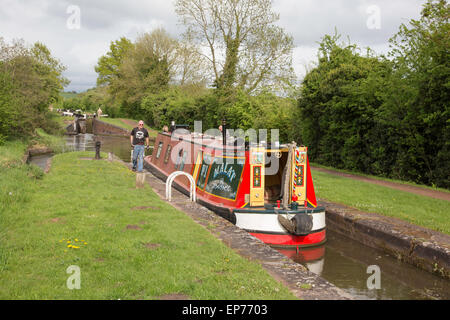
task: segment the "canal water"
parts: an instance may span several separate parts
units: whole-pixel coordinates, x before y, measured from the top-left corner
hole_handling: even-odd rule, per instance
[[[444,279],[403,262],[381,251],[366,246],[331,230],[327,228],[327,242],[322,246],[301,251],[297,253],[295,250],[278,250],[293,260],[305,266],[312,272],[317,274],[358,299],[367,300],[395,300],[450,299],[450,281]],[[373,277],[375,273],[370,266],[375,266],[379,271],[379,289],[368,289],[374,285]]]
[[[130,138],[121,136],[94,135],[88,133],[86,134],[81,134],[70,136],[65,136],[66,142],[63,148],[63,152],[79,151],[95,151],[95,145],[97,141],[101,141],[101,152],[111,152],[122,160],[126,162],[131,162],[131,151]],[[146,151],[146,155],[150,155],[152,150],[152,149]],[[150,145],[153,149],[153,144],[151,141]]]
[[[322,246],[300,251],[279,249],[279,251],[294,261],[306,266],[310,270],[358,299],[385,300],[393,299],[397,300],[450,299],[450,281],[444,279],[410,265],[382,252],[363,245],[358,242],[327,229],[327,242]],[[126,162],[130,162],[131,156],[130,142],[128,137],[107,136],[88,134],[81,134],[74,136],[66,136],[66,142],[62,152],[81,151],[95,151],[95,141],[101,141],[101,152],[111,152]],[[48,159],[51,155],[32,157],[30,162],[44,168]],[[376,283],[372,280],[375,274],[370,266],[375,266],[379,272],[379,289],[369,289],[370,285]],[[151,148],[145,154],[151,154]]]

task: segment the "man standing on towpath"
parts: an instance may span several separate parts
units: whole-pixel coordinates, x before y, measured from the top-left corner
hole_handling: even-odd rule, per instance
[[[144,127],[144,123],[142,119],[138,123],[138,127],[135,127],[131,132],[130,137],[130,141],[133,148],[134,148],[132,160],[133,164],[133,171],[143,172],[143,160],[146,147],[149,148],[149,136],[148,131]]]

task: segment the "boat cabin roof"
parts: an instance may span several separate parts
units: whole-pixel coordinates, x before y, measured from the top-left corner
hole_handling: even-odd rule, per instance
[[[249,148],[266,148],[266,151],[275,151],[288,152],[288,145],[284,144],[272,146],[271,143],[267,143],[264,141],[257,143],[251,143],[246,142],[243,138],[232,136],[227,136],[226,145],[223,145],[223,140],[222,136],[214,136],[195,132],[191,132],[185,129],[178,129],[173,132],[161,132],[160,134],[170,137],[174,140],[192,142],[190,143],[201,145],[208,148],[224,150],[231,150],[242,149],[249,150]]]

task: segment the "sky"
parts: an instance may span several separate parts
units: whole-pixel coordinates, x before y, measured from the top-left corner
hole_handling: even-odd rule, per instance
[[[59,59],[67,68],[64,74],[71,82],[64,90],[81,92],[95,86],[97,77],[94,68],[100,57],[108,52],[110,43],[124,36],[134,41],[138,35],[162,27],[175,37],[180,37],[184,30],[174,10],[174,0],[0,0],[0,36],[10,43],[13,39],[22,39],[29,45],[39,41],[45,44],[50,50],[53,56]],[[281,15],[277,24],[294,38],[293,65],[299,80],[313,67],[317,57],[318,43],[325,34],[334,34],[336,29],[344,41],[348,39],[362,48],[369,47],[379,54],[386,54],[389,49],[389,39],[397,33],[401,24],[420,17],[420,12],[425,0],[273,0],[273,10]]]

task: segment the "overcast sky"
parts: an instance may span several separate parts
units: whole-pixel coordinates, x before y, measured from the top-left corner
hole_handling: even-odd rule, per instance
[[[64,75],[72,82],[65,90],[83,91],[95,86],[97,75],[94,69],[99,57],[108,51],[110,42],[124,36],[135,41],[138,34],[151,31],[155,28],[162,27],[177,38],[183,31],[174,10],[174,0],[0,0],[0,36],[7,41],[17,38],[23,39],[29,44],[39,41],[48,46],[54,56],[58,58],[68,68]],[[316,59],[318,42],[326,34],[334,34],[335,27],[345,40],[347,36],[362,48],[369,46],[378,53],[386,53],[388,49],[388,41],[398,30],[401,23],[406,23],[411,19],[418,19],[424,0],[273,0],[273,9],[280,14],[279,25],[294,37],[295,46],[294,55],[294,66],[299,79],[305,74],[305,66],[310,66]],[[79,30],[77,26],[77,9],[79,9]]]

